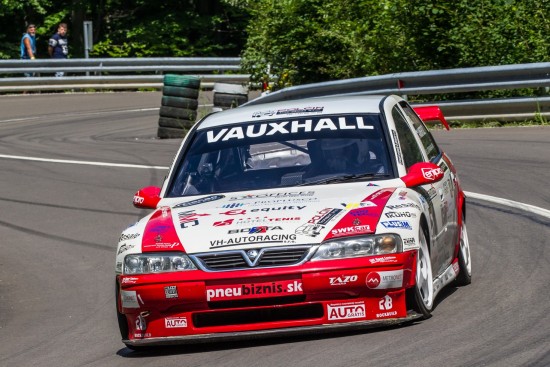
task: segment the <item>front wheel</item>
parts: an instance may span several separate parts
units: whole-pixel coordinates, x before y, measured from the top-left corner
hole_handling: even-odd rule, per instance
[[[471,265],[471,256],[468,236],[466,226],[465,219],[463,216],[460,238],[460,242],[458,255],[459,273],[456,279],[456,285],[461,286],[467,285],[471,283],[471,276],[472,272]]]
[[[413,310],[422,315],[424,319],[430,318],[433,307],[434,300],[433,279],[432,269],[430,255],[425,233],[422,228],[419,233],[420,246],[418,252],[416,271],[416,283],[414,287],[409,290],[407,298]]]

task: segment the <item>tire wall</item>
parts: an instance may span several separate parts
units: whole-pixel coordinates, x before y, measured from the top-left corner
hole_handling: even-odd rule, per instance
[[[157,134],[158,138],[164,139],[177,138],[183,138],[196,121],[198,104],[198,99],[200,88],[200,78],[192,76],[186,75],[166,74],[164,77],[163,92],[159,114],[158,129]]]
[[[214,111],[219,111],[223,110],[237,107],[247,102],[248,102],[248,88],[238,84],[215,83],[213,90],[213,99]]]

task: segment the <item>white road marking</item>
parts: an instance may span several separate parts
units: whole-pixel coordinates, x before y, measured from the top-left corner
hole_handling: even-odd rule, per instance
[[[9,119],[5,120],[0,120],[0,123],[17,122],[32,121],[41,119],[54,117],[61,116],[65,117],[74,116],[88,116],[110,114],[116,114],[138,112],[145,112],[159,110],[161,107],[153,107],[149,108],[132,109],[122,110],[101,111],[79,112],[71,112],[59,114],[52,115],[38,116],[26,117]]]
[[[0,158],[22,160],[70,164],[89,165],[111,167],[132,168],[149,169],[166,170],[170,168],[166,166],[152,166],[132,164],[124,164],[104,162],[84,161],[53,159],[8,155],[0,154]],[[550,218],[550,210],[519,202],[492,196],[471,192],[465,191],[466,196],[476,199],[491,202],[526,211],[548,218]]]
[[[6,155],[0,154],[0,158],[12,159],[21,160],[36,161],[54,163],[74,164],[113,167],[132,168],[151,169],[166,170],[170,168],[166,166],[154,166],[131,164],[124,164],[104,162],[84,161],[69,160],[55,159],[50,159],[35,157],[16,156],[10,155]]]
[[[550,219],[550,210],[527,204],[497,197],[481,194],[470,192],[465,192],[467,198],[470,197],[475,199],[482,200],[499,204],[514,208],[520,209],[529,212],[543,216]]]

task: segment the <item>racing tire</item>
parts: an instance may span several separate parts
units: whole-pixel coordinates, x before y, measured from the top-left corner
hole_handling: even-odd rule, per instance
[[[170,74],[166,74],[163,79],[164,86],[165,85],[179,87],[185,87],[190,88],[199,89],[201,80],[195,76],[183,75]]]
[[[229,108],[237,107],[247,102],[249,97],[246,95],[229,94],[215,93],[213,101],[214,106]]]
[[[458,286],[463,286],[471,284],[471,256],[468,236],[466,226],[465,219],[463,216],[462,221],[462,226],[460,236],[460,241],[458,255],[459,273],[456,279],[455,284]]]
[[[416,277],[415,286],[408,290],[407,299],[410,307],[425,319],[430,318],[434,303],[433,277],[429,250],[425,231],[422,227],[419,233],[420,246],[418,250],[418,255],[416,263]]]
[[[185,98],[197,99],[199,95],[199,90],[194,88],[179,87],[171,86],[164,85],[163,88],[162,92],[164,96],[182,97]]]
[[[180,108],[193,110],[197,110],[198,105],[198,101],[197,99],[181,97],[169,96],[163,96],[161,100],[161,105],[163,106]]]
[[[157,137],[161,139],[180,139],[184,137],[185,137],[189,130],[189,129],[174,128],[164,127],[158,127],[157,132]]]
[[[195,122],[191,120],[166,117],[160,117],[159,120],[158,125],[161,127],[175,128],[182,129],[188,129],[192,127],[193,126]]]
[[[181,108],[162,106],[160,108],[159,115],[162,117],[168,117],[181,119],[188,120],[195,120],[197,113],[195,110]]]

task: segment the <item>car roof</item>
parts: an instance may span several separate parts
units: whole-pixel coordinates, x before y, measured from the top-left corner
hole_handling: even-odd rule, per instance
[[[336,96],[301,99],[245,106],[227,110],[209,115],[198,125],[198,130],[207,129],[218,126],[235,124],[257,120],[265,120],[286,118],[313,115],[325,115],[357,113],[380,113],[380,104],[388,96],[378,95],[363,95],[361,96]]]

